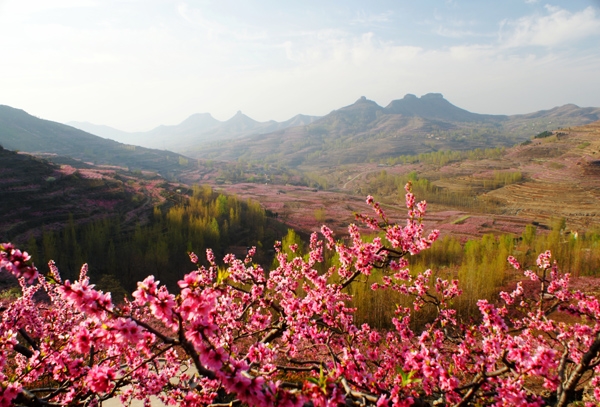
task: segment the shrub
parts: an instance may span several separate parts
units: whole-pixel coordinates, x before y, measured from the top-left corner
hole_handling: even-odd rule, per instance
[[[542,138],[546,138],[551,136],[554,134],[550,131],[544,131],[533,137],[537,139]]]

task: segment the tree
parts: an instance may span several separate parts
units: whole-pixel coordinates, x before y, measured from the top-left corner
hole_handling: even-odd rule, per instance
[[[414,275],[409,270],[407,257],[428,248],[438,235],[435,230],[425,237],[422,221],[426,208],[425,202],[416,203],[408,183],[406,198],[408,219],[405,225],[390,222],[381,208],[370,196],[367,200],[378,216],[358,216],[360,221],[383,236],[367,241],[356,224],[350,226],[348,242],[336,241],[328,227],[321,228],[322,240],[312,234],[307,259],[286,254],[277,246],[278,266],[268,272],[252,262],[253,249],[243,261],[230,254],[223,259],[224,267],[219,267],[211,250],[207,250],[208,267],[199,266],[180,281],[178,294],[172,294],[151,275],[139,284],[132,301],[116,306],[109,295],[97,290],[89,282],[85,264],[77,281],[62,281],[55,266],[47,277],[39,276],[27,255],[8,243],[0,246],[0,266],[19,278],[23,296],[3,306],[0,330],[0,406],[83,406],[94,405],[118,395],[123,403],[157,394],[165,403],[182,405],[317,406],[356,405],[399,406],[436,404],[457,406],[494,405],[502,406],[550,404],[560,406],[582,399],[581,390],[588,389],[600,400],[600,304],[595,297],[568,289],[569,275],[559,272],[547,251],[537,258],[537,271],[524,271],[526,279],[538,284],[536,292],[520,282],[511,293],[501,293],[501,305],[479,300],[480,320],[475,322],[458,321],[451,302],[460,295],[459,282],[432,278],[431,269]],[[411,309],[398,306],[389,331],[379,331],[354,323],[347,289],[368,279],[374,269],[388,270],[381,283],[373,285],[374,290],[394,290],[414,298],[414,310],[430,306],[437,312],[422,332],[410,329]],[[339,254],[339,265],[319,273],[316,267],[329,249]],[[46,291],[48,301],[34,299],[35,292]],[[560,313],[570,316],[569,323],[555,316]],[[517,269],[522,268],[512,256],[509,260]],[[192,263],[198,264],[198,256],[191,254]],[[198,373],[189,373],[192,365]]]

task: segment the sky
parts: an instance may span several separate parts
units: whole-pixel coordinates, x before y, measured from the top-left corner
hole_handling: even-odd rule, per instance
[[[0,104],[20,108],[35,116],[59,122],[82,121],[111,126],[126,131],[146,131],[160,125],[176,125],[194,113],[211,113],[216,119],[227,120],[240,111],[254,119],[284,121],[300,113],[321,116],[365,96],[383,106],[409,93],[421,96],[429,92],[440,93],[453,104],[473,112],[491,114],[515,114],[528,113],[570,103],[600,107],[600,0],[565,0],[548,2],[541,0],[386,0],[357,1],[353,0],[237,0],[0,0]]]

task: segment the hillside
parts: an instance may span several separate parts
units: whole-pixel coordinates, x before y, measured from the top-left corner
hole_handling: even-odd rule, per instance
[[[495,227],[503,228],[492,220],[498,215],[509,216],[544,224],[549,227],[554,221],[564,218],[568,227],[574,230],[588,230],[600,227],[600,121],[588,125],[541,133],[536,137],[512,148],[490,151],[486,154],[473,152],[461,156],[450,152],[403,158],[406,162],[384,167],[378,166],[356,168],[348,175],[359,174],[353,181],[342,185],[358,194],[372,194],[397,198],[398,188],[410,173],[415,173],[417,192],[438,211],[459,210],[452,221],[468,214],[484,214],[479,220],[473,219],[446,229],[453,233],[480,233],[485,231],[494,232]]]
[[[125,167],[134,170],[144,170],[158,172],[165,176],[171,177],[189,164],[187,159],[178,154],[167,151],[155,150],[123,144],[96,136],[63,124],[37,118],[21,110],[0,104],[0,145],[7,149],[20,151],[68,156],[81,161],[97,164],[107,164]]]
[[[522,172],[525,176],[524,182],[510,185],[486,193],[487,198],[501,200],[505,212],[534,217],[542,221],[562,217],[567,219],[572,228],[587,229],[600,226],[600,121],[585,126],[569,128],[553,132],[550,137],[534,139],[531,144],[518,146],[510,150],[504,158],[504,165]]]
[[[210,247],[220,258],[228,251],[244,257],[248,246],[260,246],[254,260],[269,264],[272,260],[272,243],[286,234],[286,228],[269,214],[256,202],[225,195],[205,186],[190,186],[168,182],[156,174],[132,172],[113,166],[95,166],[72,160],[72,164],[57,165],[37,157],[0,148],[0,242],[13,242],[31,254],[36,264],[43,270],[50,259],[55,260],[64,278],[74,278],[83,263],[90,263],[90,273],[93,282],[114,292],[121,293],[124,287],[130,292],[135,289],[136,283],[151,273],[171,287],[194,266],[189,261],[188,251],[193,250],[200,254]],[[3,276],[0,280],[0,291],[14,284],[14,279]]]
[[[439,94],[428,94],[419,98],[413,95],[406,95],[403,99],[392,101],[387,107],[381,107],[374,102],[362,97],[353,104],[334,111],[309,125],[293,127],[267,134],[199,146],[187,152],[194,157],[236,160],[240,158],[250,161],[263,161],[307,168],[375,161],[394,156],[416,154],[444,150],[467,150],[500,146],[511,146],[545,130],[584,124],[600,119],[600,108],[582,108],[570,105],[524,115],[507,116],[476,114],[454,106]]]
[[[0,237],[0,241],[12,241],[23,243],[32,237],[40,237],[43,230],[60,230],[70,221],[77,223],[87,223],[114,216],[121,217],[123,228],[132,227],[137,223],[146,223],[151,216],[154,205],[166,200],[156,188],[161,185],[160,191],[169,186],[159,177],[142,177],[114,168],[98,167],[82,164],[76,168],[70,165],[56,165],[35,157],[0,148]]]

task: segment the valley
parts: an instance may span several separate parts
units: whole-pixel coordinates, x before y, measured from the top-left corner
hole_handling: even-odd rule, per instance
[[[89,261],[97,265],[92,273],[99,277],[109,273],[118,280],[117,289],[128,288],[148,269],[160,274],[162,265],[172,263],[177,272],[163,276],[169,285],[189,266],[184,250],[201,251],[212,246],[220,255],[232,251],[242,256],[248,245],[260,245],[257,258],[269,265],[273,258],[272,243],[285,238],[288,227],[305,239],[325,223],[342,239],[356,214],[370,211],[364,200],[368,194],[379,200],[391,219],[401,221],[407,214],[403,207],[404,185],[410,181],[417,199],[428,201],[427,230],[439,229],[446,249],[489,237],[519,239],[532,232],[538,236],[530,244],[553,244],[548,239],[572,243],[578,237],[588,251],[600,229],[600,122],[589,123],[599,109],[568,106],[515,118],[471,114],[448,103],[439,94],[420,98],[408,96],[386,108],[391,114],[364,98],[311,124],[280,130],[280,141],[272,144],[286,150],[285,155],[269,155],[244,138],[248,155],[231,160],[193,158],[187,155],[123,144],[55,123],[42,120],[5,106],[0,117],[0,145],[33,151],[36,158],[2,149],[2,239],[23,243],[44,262],[53,257],[64,263],[63,250],[77,253],[66,265],[74,274],[77,262]],[[423,135],[413,126],[414,135],[402,135],[407,127],[396,127],[398,142],[407,147],[396,151],[384,134],[371,136],[372,123],[390,123],[392,113],[411,125],[462,119],[461,130],[471,136],[459,137],[457,127]],[[327,147],[318,158],[306,154],[292,166],[286,155],[308,152],[285,138],[293,133],[299,142]],[[454,259],[435,263],[454,271],[465,254],[462,247]],[[595,274],[595,256],[581,262],[582,274]],[[311,126],[330,126],[316,144]],[[273,141],[273,134],[252,137],[264,147]],[[197,208],[198,212],[186,212],[200,195],[205,209]],[[551,122],[584,124],[548,130]],[[508,137],[498,130],[508,122],[516,135]],[[238,140],[220,142],[222,152]],[[577,256],[575,252],[565,251],[568,262]],[[263,160],[251,159],[254,151],[261,152]],[[115,267],[115,257],[124,256],[121,266]],[[239,217],[243,210],[249,217],[246,222]],[[94,244],[76,246],[81,239]],[[342,143],[329,141],[337,137],[346,140]],[[492,122],[498,132],[488,132]],[[114,286],[114,278],[103,283]],[[532,247],[522,254],[529,257]],[[111,252],[110,260],[101,254]]]
[[[427,180],[427,184],[415,182],[415,192],[418,199],[427,199],[431,212],[427,220],[430,227],[440,229],[443,233],[472,237],[490,233],[509,233],[520,234],[526,224],[534,223],[547,227],[555,220],[564,218],[569,229],[576,231],[600,228],[600,174],[597,156],[600,160],[600,123],[550,132],[548,137],[536,138],[511,148],[491,149],[487,154],[466,154],[453,159],[444,153],[426,155],[420,161],[414,157],[404,164],[365,163],[323,167],[316,174],[312,167],[304,167],[308,175],[304,182],[312,185],[292,185],[293,179],[285,175],[259,176],[252,167],[236,181],[216,182],[220,172],[201,177],[191,170],[182,174],[182,180],[188,183],[205,182],[222,191],[261,202],[265,208],[278,214],[280,218],[294,227],[305,231],[316,230],[323,222],[341,231],[353,220],[353,213],[365,210],[364,199],[369,193],[384,202],[398,219],[405,215],[396,205],[402,198],[405,181]],[[470,217],[468,221],[456,222],[466,216]],[[262,180],[257,182],[246,182],[252,178]]]
[[[331,2],[0,0],[0,407],[330,407],[454,407],[509,406],[600,407],[600,47],[600,1],[580,0]]]

